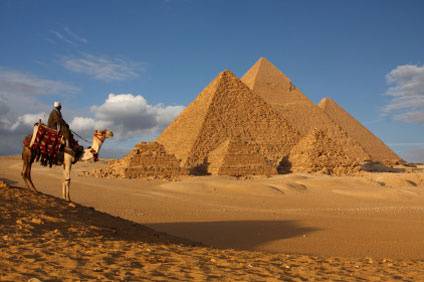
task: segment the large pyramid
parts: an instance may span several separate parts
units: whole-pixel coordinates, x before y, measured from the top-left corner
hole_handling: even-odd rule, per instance
[[[369,154],[365,152],[358,142],[350,137],[342,128],[331,120],[322,109],[316,106],[297,88],[293,84],[287,77],[270,62],[266,58],[261,58],[250,68],[242,78],[242,81],[256,94],[260,96],[267,102],[287,120],[291,126],[297,129],[303,137],[310,133],[315,129],[323,130],[330,139],[338,140],[351,148],[346,153],[352,161],[364,161],[370,158]]]
[[[312,106],[313,104],[291,81],[288,77],[277,68],[269,61],[265,58],[261,57],[245,74],[241,80],[251,89],[257,94],[261,96],[265,101],[274,106],[280,106],[284,107],[288,104],[305,104]]]
[[[402,160],[396,154],[377,137],[373,134],[357,120],[353,117],[333,100],[327,97],[322,99],[318,105],[332,120],[340,126],[353,138],[359,142],[366,152],[370,155],[372,160],[378,161],[384,164],[395,164],[400,162]]]
[[[217,76],[181,114],[163,132],[156,141],[164,146],[168,152],[175,154],[177,158],[181,160],[182,166],[192,171],[205,166],[215,167],[220,164],[212,163],[216,158],[208,156],[227,140],[235,140],[239,139],[249,140],[250,144],[257,144],[253,148],[258,148],[260,154],[276,168],[279,162],[289,154],[291,149],[298,141],[300,137],[297,131],[276,111],[260,97],[252,93],[250,89],[233,74],[229,71],[224,71]]]

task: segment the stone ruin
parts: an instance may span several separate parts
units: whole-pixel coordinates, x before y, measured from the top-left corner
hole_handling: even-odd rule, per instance
[[[221,72],[197,97],[161,134],[154,142],[143,142],[136,145],[128,155],[97,172],[98,176],[109,176],[131,178],[163,178],[172,179],[182,175],[231,175],[235,176],[254,175],[268,175],[290,172],[320,172],[330,174],[349,174],[360,170],[362,164],[372,161],[392,165],[401,162],[400,158],[380,140],[332,100],[328,98],[323,99],[318,106],[313,104],[287,77],[265,58],[260,58],[240,80],[230,71]]]
[[[119,160],[113,162],[105,168],[98,169],[93,172],[94,176],[101,177],[135,178],[158,179],[156,178],[172,180],[185,173],[184,171],[180,166],[180,161],[176,159],[175,155],[169,154],[165,150],[164,146],[156,142],[141,142],[134,147],[126,156]]]

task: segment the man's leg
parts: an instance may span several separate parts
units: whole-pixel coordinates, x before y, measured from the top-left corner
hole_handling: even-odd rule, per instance
[[[34,125],[32,137],[30,143],[29,148],[31,148],[35,141],[39,126],[39,124],[35,124],[37,125]]]

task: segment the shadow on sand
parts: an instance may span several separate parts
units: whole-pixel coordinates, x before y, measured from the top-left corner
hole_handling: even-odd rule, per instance
[[[298,221],[290,220],[284,220],[282,221],[229,221],[207,222],[188,222],[170,223],[148,224],[148,226],[156,230],[172,234],[176,236],[204,243],[204,244],[218,248],[228,248],[244,250],[251,250],[260,245],[271,241],[280,240],[302,236],[319,230],[319,228],[302,226]]]
[[[70,205],[70,203],[63,200],[40,192],[36,193],[28,189],[14,186],[0,189],[0,213],[2,216],[0,219],[0,234],[12,234],[21,233],[21,230],[27,230],[33,239],[37,239],[53,232],[56,236],[77,242],[86,239],[101,240],[113,240],[165,244],[178,244],[192,246],[201,244],[156,231],[144,225],[140,224],[102,212],[98,211],[91,207],[86,207],[76,204]],[[1,178],[11,184],[14,182]]]
[[[16,228],[16,220],[20,219],[33,226],[32,232],[35,237],[58,230],[62,236],[70,240],[102,236],[105,240],[118,240],[165,244],[198,245],[207,245],[218,248],[226,248],[246,250],[251,250],[260,245],[272,241],[298,237],[319,230],[318,228],[305,226],[294,220],[282,220],[270,221],[262,220],[248,221],[185,222],[163,223],[142,225],[128,220],[95,210],[94,208],[77,205],[70,207],[68,202],[46,194],[33,192],[28,189],[14,186],[0,191],[0,212],[9,215],[2,219],[0,225],[4,230]],[[31,218],[42,218],[43,224],[31,224]],[[13,181],[3,179],[10,185],[14,185]],[[12,233],[17,230],[7,230]]]

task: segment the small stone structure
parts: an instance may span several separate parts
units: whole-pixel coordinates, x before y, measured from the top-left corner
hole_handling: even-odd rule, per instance
[[[174,179],[181,175],[185,174],[182,168],[180,168],[180,161],[173,155],[167,153],[164,147],[156,142],[141,142],[134,147],[125,157],[112,163],[106,168],[99,169],[95,171],[95,175],[101,177],[111,177],[134,178],[161,179]]]
[[[339,140],[330,138],[326,132],[314,128],[310,133],[305,136],[293,149],[290,155],[289,160],[292,172],[302,172],[313,173],[318,172],[326,174],[332,174],[339,175],[355,173],[359,171],[363,162],[362,158],[351,158],[352,155],[350,151],[351,148],[342,143],[343,139]]]

